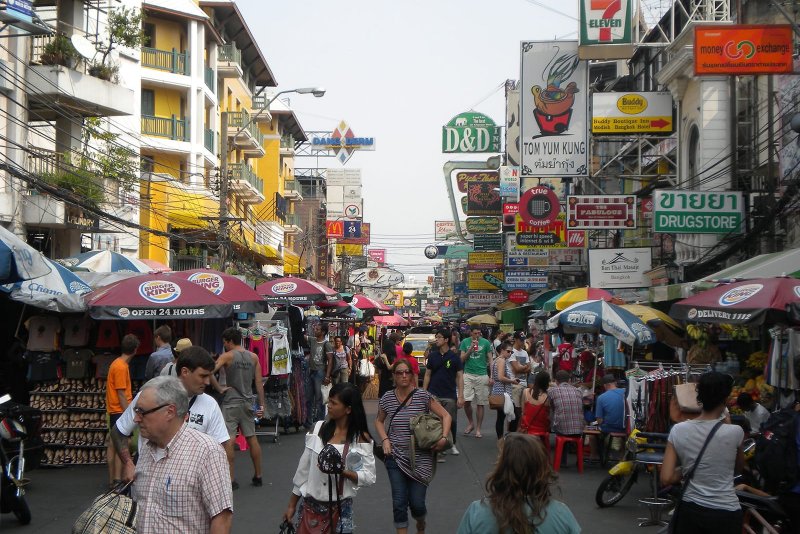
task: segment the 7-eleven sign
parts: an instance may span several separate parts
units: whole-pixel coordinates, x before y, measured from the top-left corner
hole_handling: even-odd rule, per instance
[[[580,45],[623,44],[628,44],[632,43],[631,14],[631,0],[580,0]]]

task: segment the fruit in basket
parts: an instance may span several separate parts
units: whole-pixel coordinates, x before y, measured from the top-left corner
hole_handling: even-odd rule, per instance
[[[757,351],[749,355],[746,364],[747,367],[752,369],[763,370],[766,364],[768,356],[765,352],[761,351]]]

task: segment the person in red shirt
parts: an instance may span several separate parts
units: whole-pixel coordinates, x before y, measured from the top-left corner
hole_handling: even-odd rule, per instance
[[[402,351],[398,355],[398,359],[404,359],[408,361],[410,365],[412,373],[418,381],[420,371],[418,362],[416,358],[412,355],[413,351],[413,345],[409,342],[405,342],[402,347]]]
[[[140,343],[137,337],[132,334],[126,334],[121,341],[121,355],[112,362],[109,368],[106,386],[106,409],[108,416],[109,430],[114,426],[133,398],[129,366],[130,359],[135,355]],[[109,483],[112,487],[122,479],[122,463],[118,456],[111,439],[108,439],[107,452],[107,461],[109,472]]]

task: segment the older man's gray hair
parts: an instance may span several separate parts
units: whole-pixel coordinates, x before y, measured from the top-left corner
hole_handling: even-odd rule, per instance
[[[154,390],[157,405],[172,404],[176,406],[176,412],[178,417],[184,417],[188,411],[188,393],[178,378],[171,376],[158,376],[145,383],[140,390],[150,389]]]

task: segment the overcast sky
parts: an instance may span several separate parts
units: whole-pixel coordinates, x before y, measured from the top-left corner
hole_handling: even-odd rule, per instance
[[[317,85],[325,86],[327,94],[320,100],[309,95],[291,95],[291,102],[305,130],[332,131],[343,118],[357,136],[375,137],[376,151],[356,153],[345,166],[362,169],[365,222],[371,222],[372,248],[387,248],[387,261],[406,274],[423,280],[436,263],[423,257],[424,246],[433,243],[434,220],[452,220],[441,168],[448,159],[485,159],[490,154],[465,157],[441,154],[442,127],[454,116],[470,109],[487,114],[500,125],[505,121],[504,80],[519,79],[519,42],[525,40],[577,39],[577,3],[549,0],[411,0],[392,2],[385,0],[350,0],[343,2],[308,0],[236,0],[278,82],[278,90]],[[335,159],[321,159],[319,167],[342,167]],[[315,166],[298,159],[297,167]]]

